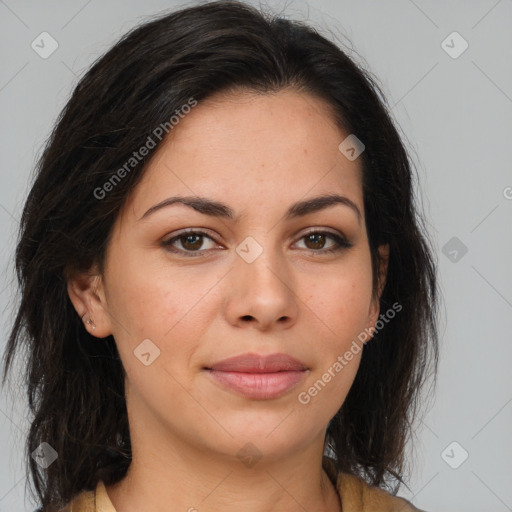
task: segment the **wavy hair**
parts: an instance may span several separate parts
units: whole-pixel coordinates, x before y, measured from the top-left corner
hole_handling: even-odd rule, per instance
[[[93,192],[106,183],[161,124],[166,122],[192,97],[199,102],[216,93],[243,90],[265,94],[291,88],[325,100],[338,126],[346,133],[354,133],[366,146],[362,156],[364,208],[372,262],[374,293],[377,289],[379,261],[378,245],[390,244],[387,278],[380,300],[381,311],[398,302],[404,309],[365,346],[360,366],[346,400],[327,427],[326,446],[332,450],[338,469],[363,477],[369,484],[396,489],[404,482],[406,442],[410,439],[425,383],[436,373],[438,361],[437,305],[438,299],[436,268],[425,222],[418,209],[414,188],[413,165],[392,119],[386,99],[372,74],[358,66],[344,50],[306,23],[281,18],[236,1],[216,1],[161,14],[134,28],[98,59],[80,79],[56,123],[37,165],[35,176],[22,213],[15,255],[19,300],[3,359],[3,385],[13,364],[14,356],[24,348],[28,357],[24,364],[29,408],[33,416],[26,442],[26,459],[32,482],[42,507],[62,506],[83,490],[93,490],[100,479],[107,485],[123,479],[131,461],[131,445],[124,391],[124,370],[112,335],[99,342],[84,327],[67,294],[68,272],[89,269],[96,263],[101,272],[113,224],[130,191],[137,185],[160,142],[101,200]],[[58,458],[44,471],[30,455],[44,441],[57,450]]]

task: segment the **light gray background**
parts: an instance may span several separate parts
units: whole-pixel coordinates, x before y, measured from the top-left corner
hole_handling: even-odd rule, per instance
[[[512,361],[512,244],[511,235],[512,201],[512,0],[444,1],[397,0],[391,1],[269,1],[263,4],[292,18],[310,20],[323,34],[344,44],[349,40],[381,83],[418,168],[424,207],[436,245],[444,304],[441,325],[441,361],[436,398],[418,433],[415,455],[416,468],[410,481],[410,492],[403,488],[401,494],[428,511],[501,512],[512,511],[512,379],[510,369]],[[1,107],[0,242],[2,331],[0,347],[3,351],[13,312],[13,255],[17,224],[34,164],[57,116],[84,70],[126,31],[146,17],[167,9],[191,3],[159,0],[116,0],[30,1],[0,0],[0,101]],[[25,499],[24,462],[21,457],[27,420],[23,393],[15,402],[5,389],[0,400],[0,512],[32,511],[36,506]],[[47,60],[32,51],[31,42],[43,31],[48,31],[60,46]],[[469,43],[468,49],[457,58],[450,57],[440,44],[455,30]],[[452,247],[443,248],[453,236],[460,241],[455,254]],[[461,40],[448,41],[454,52],[461,48]],[[456,469],[451,468],[462,461],[465,449],[470,456]],[[460,243],[469,249],[461,258]]]

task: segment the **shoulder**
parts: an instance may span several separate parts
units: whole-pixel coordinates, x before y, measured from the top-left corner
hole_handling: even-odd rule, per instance
[[[62,509],[57,512],[116,512],[114,507],[108,495],[104,482],[99,480],[94,490],[87,491],[83,491],[77,495]]]
[[[405,499],[400,497],[394,496],[382,489],[370,485],[362,479],[353,475],[346,473],[340,473],[337,478],[337,489],[341,496],[344,512],[410,512],[422,512]]]
[[[65,506],[57,511],[55,512],[96,512],[95,497],[96,493],[93,489],[93,491],[83,491],[77,495]]]
[[[403,498],[392,495],[384,490],[374,486],[371,486],[361,478],[344,472],[337,474],[336,485],[337,491],[341,495],[343,508],[343,512],[425,512],[413,506],[410,502]],[[99,482],[95,491],[84,491],[77,495],[74,499],[58,512],[97,512],[96,503],[96,499],[103,497],[102,492],[104,488],[103,483]],[[105,512],[115,511],[108,498],[102,505],[101,510]]]
[[[336,488],[341,498],[343,508],[343,512],[425,512],[415,507],[409,502],[403,498],[395,496],[377,487],[369,485],[366,481],[361,478],[345,472],[338,472],[335,462],[330,456],[323,455],[323,467],[329,476],[332,482],[336,482]]]

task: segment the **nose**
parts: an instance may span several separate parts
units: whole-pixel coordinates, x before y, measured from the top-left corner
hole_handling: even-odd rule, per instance
[[[238,327],[253,327],[263,331],[274,329],[287,329],[296,323],[299,310],[299,301],[295,291],[296,287],[292,273],[284,258],[269,250],[265,250],[253,261],[249,263],[241,257],[236,257],[226,285],[227,295],[224,313],[231,324]]]

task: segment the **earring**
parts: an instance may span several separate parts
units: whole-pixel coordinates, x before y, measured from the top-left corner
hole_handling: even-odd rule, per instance
[[[91,331],[92,329],[94,331],[96,327],[94,323],[88,314],[85,314],[88,316],[85,319],[85,323],[91,327]],[[83,316],[85,317],[85,315]]]

